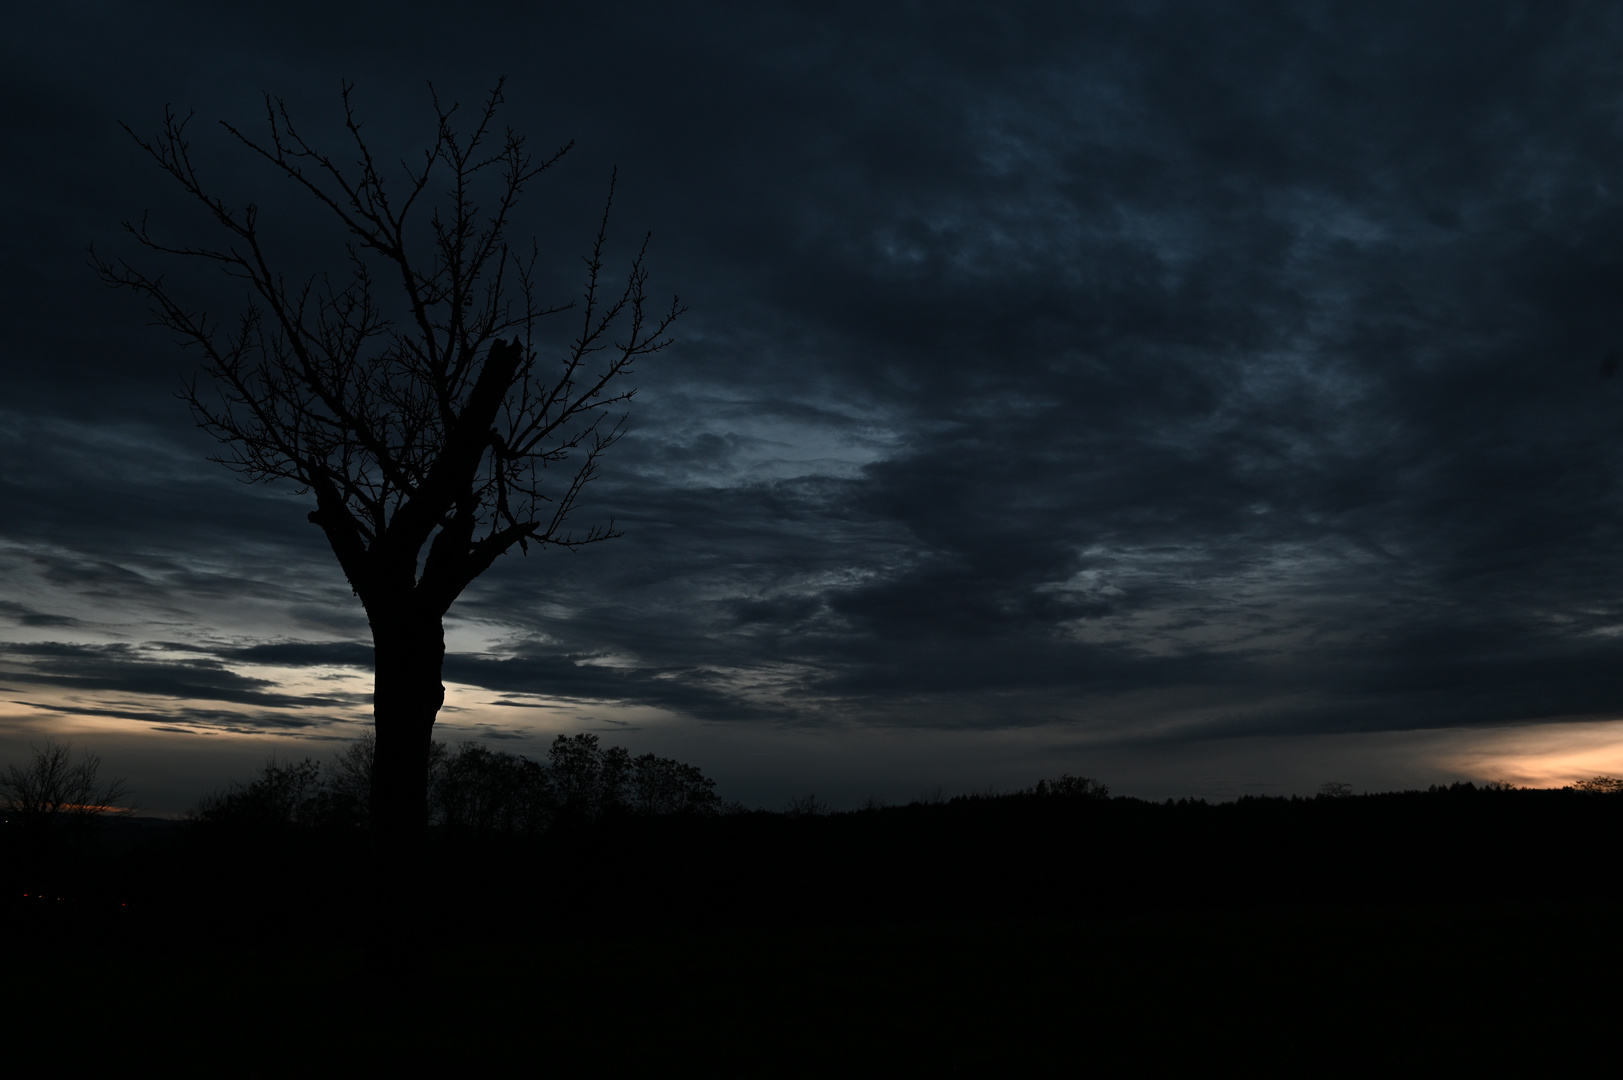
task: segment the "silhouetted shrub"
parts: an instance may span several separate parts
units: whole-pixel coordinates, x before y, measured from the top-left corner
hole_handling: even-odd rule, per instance
[[[539,763],[507,752],[494,751],[476,743],[464,743],[455,751],[441,754],[431,774],[431,819],[453,832],[494,833],[535,833],[545,828],[553,821],[557,804],[553,781],[547,769]]]
[[[251,826],[265,828],[316,824],[323,808],[324,790],[318,761],[308,758],[296,763],[279,763],[272,758],[258,777],[246,783],[232,781],[225,791],[204,795],[190,814],[196,820],[209,823]]]
[[[785,812],[788,817],[814,817],[827,815],[832,808],[827,803],[821,800],[814,794],[807,795],[791,799]]]
[[[534,833],[561,822],[585,824],[618,814],[653,816],[718,813],[722,807],[713,784],[698,768],[649,753],[634,759],[621,747],[602,748],[595,734],[556,737],[544,765],[522,756],[468,742],[444,756],[434,769],[431,805],[434,820],[449,829],[479,832]]]
[[[0,807],[9,818],[17,819],[29,831],[46,830],[62,824],[81,825],[103,814],[127,812],[128,808],[118,805],[127,799],[127,787],[122,777],[103,782],[99,778],[100,758],[86,750],[78,764],[71,762],[71,746],[46,737],[43,746],[32,746],[33,758],[25,769],[12,764],[0,777]]]
[[[623,748],[601,749],[596,735],[581,734],[570,737],[558,735],[549,750],[549,766],[557,798],[558,814],[572,822],[590,821],[626,808],[626,794],[632,771],[631,758]]]
[[[47,738],[42,746],[32,746],[32,759],[25,768],[13,764],[0,774],[0,808],[6,820],[0,862],[9,863],[4,869],[48,870],[76,857],[89,839],[92,826],[105,816],[126,816],[132,809],[127,803],[127,790],[124,779],[101,780],[99,757],[87,751],[74,763],[70,745]]]
[[[715,791],[715,782],[704,776],[697,767],[648,753],[632,760],[632,772],[630,780],[630,809],[635,813],[647,815],[714,814],[721,810],[721,802]]]
[[[367,733],[335,757],[322,775],[320,787],[308,812],[310,824],[347,829],[363,828],[368,824],[373,764],[376,744],[375,735]]]
[[[1109,787],[1098,780],[1086,777],[1076,777],[1064,773],[1060,778],[1049,780],[1039,780],[1038,784],[1020,793],[1038,797],[1104,799],[1109,797]]]

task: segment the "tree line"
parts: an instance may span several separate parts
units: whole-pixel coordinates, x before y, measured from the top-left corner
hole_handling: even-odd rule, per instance
[[[714,815],[724,808],[714,783],[697,767],[650,753],[634,757],[621,746],[603,747],[595,734],[557,735],[543,762],[469,741],[454,748],[436,740],[431,747],[427,798],[431,823],[451,833],[532,835],[558,826],[589,824],[611,816]],[[377,742],[370,733],[324,764],[313,757],[294,762],[270,761],[257,776],[201,798],[190,816],[200,823],[238,826],[361,829],[370,819]]]

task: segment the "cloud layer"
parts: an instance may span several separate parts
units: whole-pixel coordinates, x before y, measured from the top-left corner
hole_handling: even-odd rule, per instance
[[[189,4],[104,13],[86,36],[72,6],[22,15],[7,51],[4,122],[19,160],[5,177],[0,495],[0,619],[14,698],[72,690],[81,709],[119,710],[119,694],[193,710],[241,708],[221,724],[272,727],[364,715],[365,622],[294,493],[242,487],[202,459],[210,450],[172,394],[193,363],[83,269],[84,245],[122,252],[118,222],[150,208],[166,229],[198,227],[114,124],[151,128],[166,101],[198,110],[196,145],[217,184],[282,222],[292,260],[320,250],[322,222],[207,130],[216,115],[251,123],[263,89],[328,129],[346,76],[378,141],[404,153],[428,117],[424,79],[467,99],[507,73],[511,122],[544,146],[580,141],[528,220],[556,256],[547,279],[566,297],[612,162],[621,170],[620,239],[654,229],[655,284],[690,304],[677,347],[642,372],[632,428],[593,490],[587,514],[616,519],[626,538],[583,553],[507,558],[459,602],[446,678],[496,701],[547,700],[653,710],[685,721],[976,730],[1064,726],[1113,744],[1477,726],[1617,714],[1623,394],[1615,378],[1623,245],[1620,20],[1591,5],[1209,5],[963,6],[621,6],[614,16],[473,15],[457,24],[294,5],[197,17]],[[230,288],[174,267],[203,303],[231,310]],[[302,679],[342,680],[338,697]]]

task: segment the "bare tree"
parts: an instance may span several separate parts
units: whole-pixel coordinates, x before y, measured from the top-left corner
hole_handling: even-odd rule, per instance
[[[87,751],[74,764],[70,745],[46,738],[42,746],[32,746],[33,758],[25,769],[11,764],[0,776],[0,807],[8,816],[17,818],[26,832],[39,836],[64,823],[81,825],[102,815],[128,813],[130,808],[123,805],[129,793],[123,778],[101,780],[99,757]]]
[[[444,615],[464,589],[506,551],[536,545],[575,548],[614,537],[613,523],[577,534],[567,526],[580,494],[622,429],[633,363],[665,348],[679,304],[650,313],[646,297],[645,238],[620,287],[607,286],[602,268],[613,186],[586,263],[583,299],[548,307],[537,298],[537,246],[516,249],[507,236],[515,207],[531,183],[574,145],[537,159],[511,129],[497,130],[503,83],[499,82],[470,124],[460,127],[457,107],[432,96],[438,131],[418,164],[387,168],[367,145],[346,83],[341,92],[352,163],[342,164],[305,141],[280,100],[266,97],[268,134],[258,140],[223,122],[231,137],[315,201],[347,244],[347,265],[336,273],[289,278],[279,269],[257,205],[235,208],[207,187],[192,158],[184,119],[169,111],[156,138],[131,137],[207,213],[220,239],[212,246],[177,246],[155,237],[144,221],[125,227],[149,251],[214,266],[245,285],[246,306],[228,322],[188,306],[165,279],[123,261],[92,257],[104,281],[147,296],[158,324],[201,352],[207,383],[191,382],[184,394],[200,424],[227,447],[217,459],[251,482],[284,480],[315,496],[309,520],[321,528],[369,618],[375,646],[375,747],[371,816],[379,844],[403,852],[419,843],[427,816],[427,775],[433,723],[443,702]],[[572,310],[576,329],[569,343],[549,355],[536,330],[540,320]]]

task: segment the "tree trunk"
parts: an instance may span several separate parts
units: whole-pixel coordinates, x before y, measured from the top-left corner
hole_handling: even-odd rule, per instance
[[[445,651],[443,627],[440,617],[397,609],[370,613],[375,649],[374,711],[376,743],[370,812],[374,842],[385,859],[414,859],[423,844],[427,821],[428,767],[433,725],[445,695],[441,677]]]
[[[424,861],[428,805],[428,770],[433,724],[445,697],[441,677],[445,648],[440,616],[424,616],[405,605],[385,610],[368,605],[375,648],[374,714],[376,743],[372,774],[370,815],[373,849],[373,918],[369,951],[373,965],[403,989],[416,984],[429,925]]]

